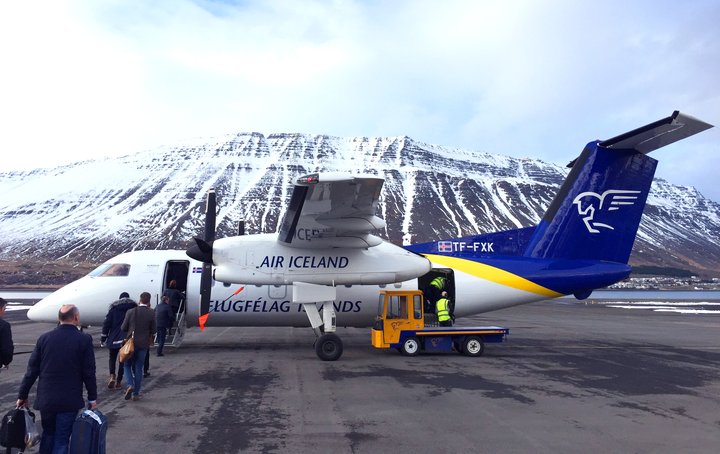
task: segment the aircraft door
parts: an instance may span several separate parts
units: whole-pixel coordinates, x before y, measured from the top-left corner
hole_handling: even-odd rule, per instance
[[[170,282],[175,280],[177,290],[181,292],[185,297],[183,302],[179,308],[180,313],[184,313],[186,304],[188,286],[189,268],[190,264],[189,261],[168,261],[165,267],[165,271],[163,281],[163,292],[170,287]]]
[[[432,268],[430,272],[418,278],[418,289],[424,292],[425,304],[424,310],[425,314],[425,321],[427,326],[437,326],[437,318],[435,312],[435,303],[440,297],[443,290],[447,292],[450,303],[450,315],[454,314],[456,292],[455,287],[454,270],[451,268]],[[436,287],[431,285],[432,281],[439,277],[445,278],[445,284],[442,290]]]

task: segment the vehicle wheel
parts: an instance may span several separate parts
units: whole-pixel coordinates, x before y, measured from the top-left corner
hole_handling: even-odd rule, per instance
[[[402,343],[401,348],[401,353],[406,356],[415,356],[419,353],[420,349],[420,345],[419,341],[417,337],[409,337]]]
[[[462,351],[465,355],[474,357],[482,355],[484,351],[484,344],[481,338],[476,336],[468,336],[463,343],[463,347]]]
[[[324,334],[317,339],[314,345],[317,356],[324,361],[335,361],[341,357],[343,350],[342,340],[335,333],[327,333],[329,334]]]

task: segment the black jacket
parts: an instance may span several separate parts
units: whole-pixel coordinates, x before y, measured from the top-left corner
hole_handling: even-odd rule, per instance
[[[136,302],[129,298],[123,298],[112,303],[103,324],[102,335],[107,336],[106,347],[110,349],[119,349],[127,335],[127,333],[121,329],[127,311],[137,306]]]
[[[0,319],[0,367],[10,364],[13,360],[14,346],[12,338],[11,327],[9,323],[1,318]]]
[[[157,328],[171,328],[174,320],[174,316],[173,309],[170,305],[165,303],[162,303],[157,305],[155,309],[156,319],[156,324]]]
[[[91,335],[80,332],[74,325],[62,324],[55,329],[40,336],[29,360],[27,370],[20,387],[18,398],[26,400],[32,386],[39,377],[39,380],[34,408],[44,412],[67,412],[76,411],[84,407],[83,386],[87,389],[87,397],[89,401],[97,400],[97,392],[95,360]]]
[[[183,293],[178,290],[174,288],[168,288],[163,291],[163,296],[167,296],[169,299],[169,305],[175,309],[176,312],[178,307],[179,308],[184,297]]]

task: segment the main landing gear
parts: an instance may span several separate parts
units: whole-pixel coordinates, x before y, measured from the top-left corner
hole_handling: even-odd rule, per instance
[[[332,301],[323,303],[322,310],[322,317],[315,303],[303,303],[303,307],[309,319],[311,326],[317,337],[314,346],[317,356],[324,361],[334,361],[340,358],[343,352],[343,345],[339,336],[335,334],[336,326],[336,317]]]

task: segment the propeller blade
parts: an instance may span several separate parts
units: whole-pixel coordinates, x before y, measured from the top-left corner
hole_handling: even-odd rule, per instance
[[[205,242],[204,240],[197,237],[194,238],[196,244],[192,246],[186,250],[186,254],[190,257],[196,260],[206,263],[212,263],[213,259],[212,254],[212,248],[213,244]]]
[[[210,189],[207,195],[206,206],[205,229],[205,234],[204,239],[206,243],[210,243],[215,240],[216,208],[216,194],[214,189]]]
[[[198,320],[201,330],[204,330],[209,314],[209,310],[212,280],[212,257],[213,241],[215,240],[216,208],[216,194],[214,189],[210,189],[207,194],[205,220],[204,242],[196,238],[196,246],[206,260],[202,260],[203,262],[201,281],[201,288],[200,311]]]

